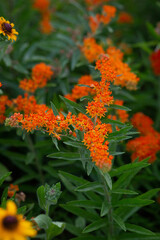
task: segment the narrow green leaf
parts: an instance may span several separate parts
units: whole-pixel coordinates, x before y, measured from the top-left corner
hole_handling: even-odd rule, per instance
[[[45,189],[43,185],[41,186],[37,189],[37,194],[39,206],[44,210],[46,209],[46,204],[45,193]]]
[[[149,205],[155,202],[152,200],[145,199],[135,198],[126,198],[121,200],[120,200],[116,203],[113,205],[116,207],[122,206],[129,207],[140,207]]]
[[[92,213],[88,211],[85,210],[87,209],[84,210],[78,207],[67,205],[69,204],[60,204],[61,207],[70,212],[78,216],[80,216],[86,219],[87,220],[93,222],[91,221],[98,220],[99,218],[98,214]]]
[[[73,108],[86,115],[86,111],[83,107],[76,103],[68,99],[61,96],[59,97],[66,103],[67,107],[68,105]]]
[[[95,209],[93,208],[100,209],[101,207],[101,203],[97,201],[87,200],[75,200],[77,201],[73,201],[67,202],[67,205],[81,207],[87,208],[91,208]]]
[[[108,213],[109,209],[109,205],[107,201],[104,201],[102,204],[100,216],[102,217],[106,215]]]
[[[110,189],[112,189],[112,180],[110,174],[107,172],[103,173],[102,171],[101,173],[103,177],[104,177],[105,181]]]
[[[87,233],[92,232],[101,228],[105,227],[107,223],[107,220],[106,219],[103,219],[96,221],[90,224],[86,227],[85,228],[83,231],[83,233]]]
[[[138,225],[137,225],[126,223],[126,229],[129,231],[134,232],[139,234],[148,235],[152,236],[156,234],[151,231]]]
[[[110,104],[110,108],[123,110],[128,111],[133,111],[129,108],[124,106],[112,104],[111,106]]]
[[[53,112],[55,116],[59,115],[59,113],[56,107],[55,106],[51,101],[50,104],[51,102],[51,107]]]
[[[6,179],[10,176],[12,172],[9,172],[7,173],[1,177],[0,178],[0,187]]]
[[[137,195],[138,193],[134,191],[125,189],[115,189],[117,190],[112,190],[112,193],[117,194],[122,194],[133,195]]]
[[[123,221],[118,215],[114,214],[113,217],[114,221],[119,225],[122,230],[126,231],[126,227]]]
[[[94,191],[96,189],[101,188],[102,190],[103,186],[102,185],[96,182],[86,182],[86,183],[76,188],[75,191],[83,192]]]
[[[60,150],[58,146],[58,142],[56,138],[54,137],[52,137],[52,141],[57,149],[59,152]]]

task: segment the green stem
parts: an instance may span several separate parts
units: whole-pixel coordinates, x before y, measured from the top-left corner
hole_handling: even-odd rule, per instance
[[[49,212],[50,206],[51,205],[47,204],[46,209],[46,215],[49,216]]]
[[[39,159],[37,156],[34,146],[33,142],[29,134],[27,134],[26,137],[28,145],[28,147],[33,154],[34,154],[35,158],[35,164],[39,174],[40,178],[42,184],[44,184],[44,179],[43,172],[42,172],[40,164]]]
[[[157,115],[155,123],[155,127],[156,129],[160,127],[160,78],[156,79],[158,80],[158,88],[157,86],[158,90],[157,95],[158,95],[157,104],[158,107],[157,111]]]
[[[103,178],[103,185],[104,189],[105,197],[107,201],[109,206],[108,217],[109,230],[108,233],[108,240],[113,240],[114,238],[114,231],[113,216],[113,212],[111,200],[111,195],[108,190],[108,188],[106,184],[106,182],[104,178],[105,177],[101,177]]]

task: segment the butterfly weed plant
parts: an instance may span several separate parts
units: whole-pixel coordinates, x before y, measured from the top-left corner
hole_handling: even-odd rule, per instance
[[[0,50],[1,69],[0,82],[0,154],[1,158],[0,169],[1,204],[0,209],[0,240],[12,240],[32,238],[50,240],[54,239],[91,240],[121,240],[160,239],[159,224],[159,169],[160,133],[159,122],[160,118],[159,97],[159,75],[160,64],[159,47],[160,35],[157,12],[160,7],[158,3],[154,4],[155,17],[149,6],[149,0],[146,1],[145,8],[138,2],[138,9],[133,5],[133,0],[129,1],[130,5],[124,1],[90,0],[70,1],[33,0],[25,2],[21,0],[15,1],[9,0],[9,4],[0,2]],[[150,23],[145,24],[148,34],[140,28],[145,16],[150,16]]]

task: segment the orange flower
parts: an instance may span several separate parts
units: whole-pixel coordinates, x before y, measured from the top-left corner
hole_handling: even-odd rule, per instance
[[[93,61],[97,60],[100,55],[100,54],[104,54],[104,51],[102,47],[96,43],[95,39],[93,38],[85,38],[83,42],[83,47],[82,45],[81,50],[84,55],[89,62],[93,62]]]
[[[35,0],[33,6],[36,9],[40,11],[42,18],[40,22],[40,24],[41,32],[45,34],[50,34],[53,30],[53,28],[50,21],[51,19],[51,12],[49,8],[50,2],[50,0]]]
[[[149,162],[152,163],[156,160],[156,154],[159,150],[160,152],[160,135],[159,133],[159,138],[153,135],[140,136],[140,137],[134,139],[129,141],[126,146],[127,151],[132,152],[133,152],[131,158],[133,162],[136,158],[139,158],[139,162],[140,161],[148,157],[150,157]]]
[[[2,87],[2,83],[0,81],[0,87]]]
[[[147,135],[147,134],[152,132],[155,131],[152,126],[153,124],[153,120],[151,118],[140,112],[139,112],[135,114],[134,114],[131,120],[131,122],[136,129],[143,135]]]
[[[53,28],[50,21],[51,17],[50,15],[50,11],[49,10],[45,11],[42,15],[42,19],[40,23],[41,28],[41,32],[45,34],[50,34],[53,30]]]
[[[122,62],[123,58],[123,54],[120,50],[115,48],[116,47],[109,47],[106,52],[109,56],[110,63],[115,72],[117,76],[115,79],[114,83],[115,85],[119,85],[123,87],[125,87],[130,90],[136,90],[137,82],[138,84],[139,79],[135,74],[131,72],[131,70],[128,65],[128,64]]]
[[[42,12],[47,11],[45,10],[49,8],[50,0],[34,0],[33,6],[36,10],[37,9]]]
[[[31,79],[24,79],[20,81],[19,87],[25,91],[34,93],[35,92],[37,88],[42,88],[46,86],[48,80],[49,81],[54,72],[51,70],[51,66],[47,66],[45,63],[41,63],[36,65],[32,68],[32,74]]]
[[[119,15],[119,17],[117,21],[119,23],[133,23],[133,18],[129,13],[125,12],[121,12]]]
[[[160,49],[156,50],[158,51],[153,52],[150,56],[151,65],[153,70],[154,74],[158,76],[159,74],[160,76]]]
[[[95,94],[95,90],[92,88],[94,88],[94,84],[98,82],[94,81],[90,75],[85,75],[81,77],[78,81],[78,85],[75,85],[73,89],[72,88],[72,93],[70,94],[65,95],[65,97],[72,101],[76,101],[78,99],[82,98],[83,96],[87,96],[89,94],[93,95]],[[87,85],[87,87],[83,86],[77,86],[81,84],[82,85]]]
[[[127,151],[132,152],[132,154],[131,158],[133,162],[136,158],[139,158],[139,162],[140,161],[148,157],[150,157],[149,162],[152,163],[156,160],[156,154],[159,150],[160,152],[160,133],[154,130],[153,126],[152,128],[153,121],[147,116],[142,113],[136,113],[131,120],[132,123],[134,127],[138,129],[140,132],[141,136],[127,142]]]
[[[100,20],[102,23],[107,24],[111,21],[111,19],[115,17],[116,12],[116,8],[114,6],[104,5],[103,8],[103,12],[101,16]]]
[[[0,123],[2,124],[6,118],[5,114],[6,108],[7,105],[8,107],[11,106],[12,102],[7,98],[9,97],[5,95],[1,95],[3,96],[0,96]]]
[[[110,59],[105,55],[101,55],[100,60],[99,58],[96,62],[96,67],[94,68],[99,70],[101,74],[101,78],[106,81],[111,81],[111,82],[115,80],[116,78],[116,74],[112,67],[112,65]]]
[[[13,197],[16,192],[20,190],[19,189],[18,185],[16,185],[10,184],[10,187],[8,189],[8,197],[11,197],[9,198]]]

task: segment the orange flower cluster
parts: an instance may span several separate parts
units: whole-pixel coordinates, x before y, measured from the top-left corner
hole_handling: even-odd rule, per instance
[[[128,121],[128,117],[129,117],[128,113],[124,110],[116,109],[116,112],[121,122],[124,123]],[[123,106],[124,101],[122,100],[116,100],[115,99],[114,104],[118,105]]]
[[[150,55],[150,59],[152,68],[155,75],[159,76],[160,74],[160,49],[158,49],[158,50],[154,52]]]
[[[25,114],[35,113],[40,110],[47,111],[48,109],[48,107],[44,104],[37,104],[37,102],[34,96],[28,96],[28,95],[26,92],[24,95],[24,99],[20,94],[17,98],[12,100],[12,106],[14,110],[14,112],[23,112]]]
[[[115,17],[116,12],[116,8],[112,6],[106,5],[104,5],[102,10],[102,14],[97,14],[94,16],[90,16],[89,19],[89,25],[91,29],[91,30],[94,34],[98,28],[100,24],[100,23],[107,24],[111,21],[111,19]]]
[[[133,23],[133,18],[129,13],[125,12],[121,12],[119,15],[119,17],[117,21],[119,23],[129,23],[127,24]]]
[[[2,87],[2,83],[0,81],[0,87]]]
[[[0,123],[2,124],[6,118],[5,114],[4,116],[6,110],[6,106],[9,106],[7,107],[11,106],[12,102],[7,98],[9,97],[5,95],[1,95],[3,96],[0,96]]]
[[[109,155],[108,148],[109,141],[105,141],[105,140],[109,131],[110,131],[110,127],[109,124],[97,124],[95,127],[84,134],[84,139],[83,141],[84,143],[87,147],[90,150],[92,159],[95,164],[104,171],[108,171],[111,169],[113,156]]]
[[[105,79],[102,79],[100,83],[96,83],[94,88],[95,88],[96,93],[95,97],[94,97],[92,102],[89,102],[87,108],[86,108],[88,113],[89,113],[92,118],[97,117],[101,118],[102,117],[104,116],[107,111],[106,106],[105,108],[106,104],[108,106],[113,103],[113,96],[111,96],[112,92],[110,91],[109,90],[110,85],[108,81],[107,83]]]
[[[10,184],[9,188],[8,189],[8,197],[11,197],[9,198],[13,197],[16,192],[20,190],[19,189],[18,185],[16,185]]]
[[[50,4],[50,0],[35,0],[33,6],[35,9],[39,10],[42,16],[41,23],[40,21],[41,29],[42,33],[46,34],[50,34],[53,30],[53,28],[50,21],[51,17],[51,13],[49,8]]]
[[[115,48],[116,47],[109,47],[106,52],[109,56],[109,57],[112,67],[116,73],[117,77],[115,79],[114,83],[115,85],[119,85],[123,87],[125,87],[130,90],[136,90],[137,82],[138,84],[139,79],[135,74],[131,72],[131,70],[128,65],[129,64],[123,63],[123,54],[120,50]]]
[[[32,69],[31,79],[24,79],[20,81],[19,87],[25,91],[34,93],[35,92],[37,88],[43,88],[51,78],[54,72],[51,70],[51,66],[47,66],[45,63],[42,63],[35,65]]]
[[[96,66],[95,69],[98,69],[100,71],[101,75],[101,77],[103,80],[113,82],[116,78],[116,73],[112,67],[112,64],[110,60],[107,56],[103,54],[96,62]]]
[[[116,12],[116,8],[114,6],[106,5],[104,7],[103,5],[103,10],[100,21],[105,24],[108,24],[111,20],[111,19],[115,17]]]
[[[134,127],[138,129],[140,132],[141,136],[132,140],[128,141],[127,146],[127,151],[132,152],[132,154],[131,158],[133,162],[136,158],[139,158],[139,162],[140,161],[148,157],[150,157],[149,162],[152,163],[156,160],[156,154],[159,150],[160,152],[160,133],[155,130],[154,129],[152,126],[153,122],[150,118],[142,113],[136,113],[133,117],[131,121]]]
[[[15,111],[20,112],[24,112],[24,114],[16,113],[12,116],[6,120],[6,125],[9,125],[13,127],[20,127],[27,130],[27,132],[35,130],[42,130],[52,135],[60,141],[62,132],[67,132],[71,135],[76,136],[75,132],[71,132],[70,125],[72,125],[76,131],[76,129],[82,131],[84,134],[84,143],[90,151],[90,155],[97,166],[101,168],[104,172],[110,170],[112,164],[111,162],[113,157],[109,155],[108,147],[108,143],[106,140],[107,134],[112,131],[110,124],[102,124],[99,118],[101,118],[107,111],[106,107],[113,103],[113,97],[111,96],[112,92],[109,90],[110,84],[104,77],[100,82],[96,82],[92,80],[91,76],[84,76],[78,80],[80,84],[86,84],[92,86],[93,84],[93,89],[88,88],[84,87],[83,94],[94,93],[95,95],[92,102],[89,102],[86,110],[92,118],[96,118],[92,121],[90,118],[83,114],[79,114],[78,116],[72,115],[70,112],[65,118],[61,113],[57,116],[54,115],[52,110],[45,105],[38,105],[33,95],[29,97],[26,93],[23,99],[22,96],[18,96],[18,98],[13,100],[13,106]],[[78,96],[77,91],[72,91],[74,98],[81,97],[81,92]],[[109,76],[107,76],[111,78],[114,73],[110,68]],[[109,63],[107,57],[107,65]]]
[[[86,86],[88,87],[75,85],[73,89],[72,88],[72,93],[70,94],[65,95],[66,98],[70,100],[75,101],[78,99],[79,99],[84,96],[87,96],[89,94],[93,95],[95,94],[95,90],[93,88],[95,83],[96,83],[92,78],[90,75],[85,75],[83,76],[78,80],[78,84],[84,85],[88,85]]]
[[[104,51],[102,47],[98,44],[96,42],[94,38],[85,38],[83,42],[83,47],[82,45],[81,50],[86,58],[89,62],[93,62],[97,60],[100,54],[104,54]]]

